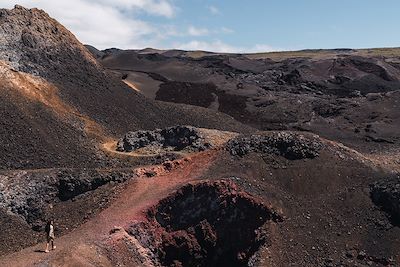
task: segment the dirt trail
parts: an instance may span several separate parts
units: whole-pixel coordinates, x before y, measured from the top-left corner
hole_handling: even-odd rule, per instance
[[[218,152],[213,150],[204,152],[197,153],[183,159],[174,161],[178,163],[174,169],[166,171],[161,165],[157,176],[150,178],[143,176],[126,183],[125,187],[112,205],[98,215],[69,234],[56,239],[57,249],[48,254],[40,252],[44,249],[44,243],[31,247],[27,248],[19,252],[0,258],[0,266],[110,266],[112,265],[107,258],[99,253],[99,245],[103,240],[109,236],[109,231],[115,227],[123,227],[133,221],[142,218],[144,210],[154,204],[177,188],[188,182],[199,178],[215,158]],[[153,170],[158,166],[149,166]],[[143,167],[138,170],[143,169],[148,167]]]
[[[339,142],[331,140],[324,139],[326,143],[339,150],[336,151],[342,150],[354,156],[358,160],[372,167],[380,168],[389,172],[400,172],[400,152],[399,148],[394,151],[377,153],[373,154],[362,153]]]
[[[394,151],[396,152],[392,152],[376,154],[364,155],[368,158],[376,165],[386,169],[392,172],[400,172],[400,151]]]

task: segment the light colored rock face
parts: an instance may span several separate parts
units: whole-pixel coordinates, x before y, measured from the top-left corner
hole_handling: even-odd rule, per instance
[[[46,67],[59,63],[61,53],[68,57],[69,53],[74,54],[78,53],[86,60],[91,61],[92,64],[97,64],[87,51],[71,33],[60,24],[43,11],[38,9],[29,9],[19,6],[15,6],[13,10],[0,9],[0,60],[4,61],[12,68],[18,71],[21,71],[36,75],[46,76],[45,71]]]

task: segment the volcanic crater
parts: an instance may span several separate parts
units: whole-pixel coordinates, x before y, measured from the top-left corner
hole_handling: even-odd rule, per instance
[[[240,190],[236,184],[230,181],[220,180],[212,182],[208,181],[184,186],[146,211],[148,221],[136,223],[130,226],[127,232],[141,242],[144,247],[150,248],[159,260],[162,266],[248,266],[249,261],[255,260],[256,254],[260,247],[268,243],[268,224],[282,221],[282,217],[278,213],[258,199]]]

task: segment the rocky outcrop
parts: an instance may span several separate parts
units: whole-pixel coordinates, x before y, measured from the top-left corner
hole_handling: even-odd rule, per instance
[[[242,137],[239,137],[230,141],[227,145],[227,149],[231,155],[238,156],[244,156],[249,153],[253,152],[258,153],[265,153],[279,155],[291,160],[295,160],[309,158],[314,158],[318,156],[319,152],[322,147],[322,143],[315,138],[311,138],[300,134],[288,132],[275,132],[262,135],[254,135]]]
[[[143,147],[156,147],[165,148],[168,150],[172,150],[179,151],[184,149],[192,151],[202,151],[211,147],[210,143],[206,142],[200,131],[197,128],[189,126],[176,126],[164,129],[159,129],[152,131],[144,131],[144,130],[127,133],[124,137],[120,139],[117,145],[117,151],[124,152],[130,152]]]
[[[371,197],[374,203],[387,213],[393,224],[400,227],[400,178],[399,177],[381,181],[376,183],[371,186]]]
[[[58,172],[57,177],[58,181],[57,185],[58,189],[58,198],[62,201],[68,200],[85,193],[86,192],[95,190],[101,186],[111,182],[121,183],[125,181],[130,178],[132,174],[125,172],[107,172],[109,171],[104,172],[93,170],[82,171],[78,170],[67,170]]]

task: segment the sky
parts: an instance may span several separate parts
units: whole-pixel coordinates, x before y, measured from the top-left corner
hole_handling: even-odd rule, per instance
[[[329,48],[353,48],[396,47],[400,46],[400,35],[397,30],[400,25],[400,0],[394,0],[246,0],[96,0],[21,0],[17,1],[7,0],[0,0],[0,8],[10,8],[17,4],[27,7],[36,7],[44,10],[74,33],[81,42],[102,49],[114,47],[124,49],[139,49],[149,47],[163,49],[205,50],[219,52],[267,52],[272,51]]]

